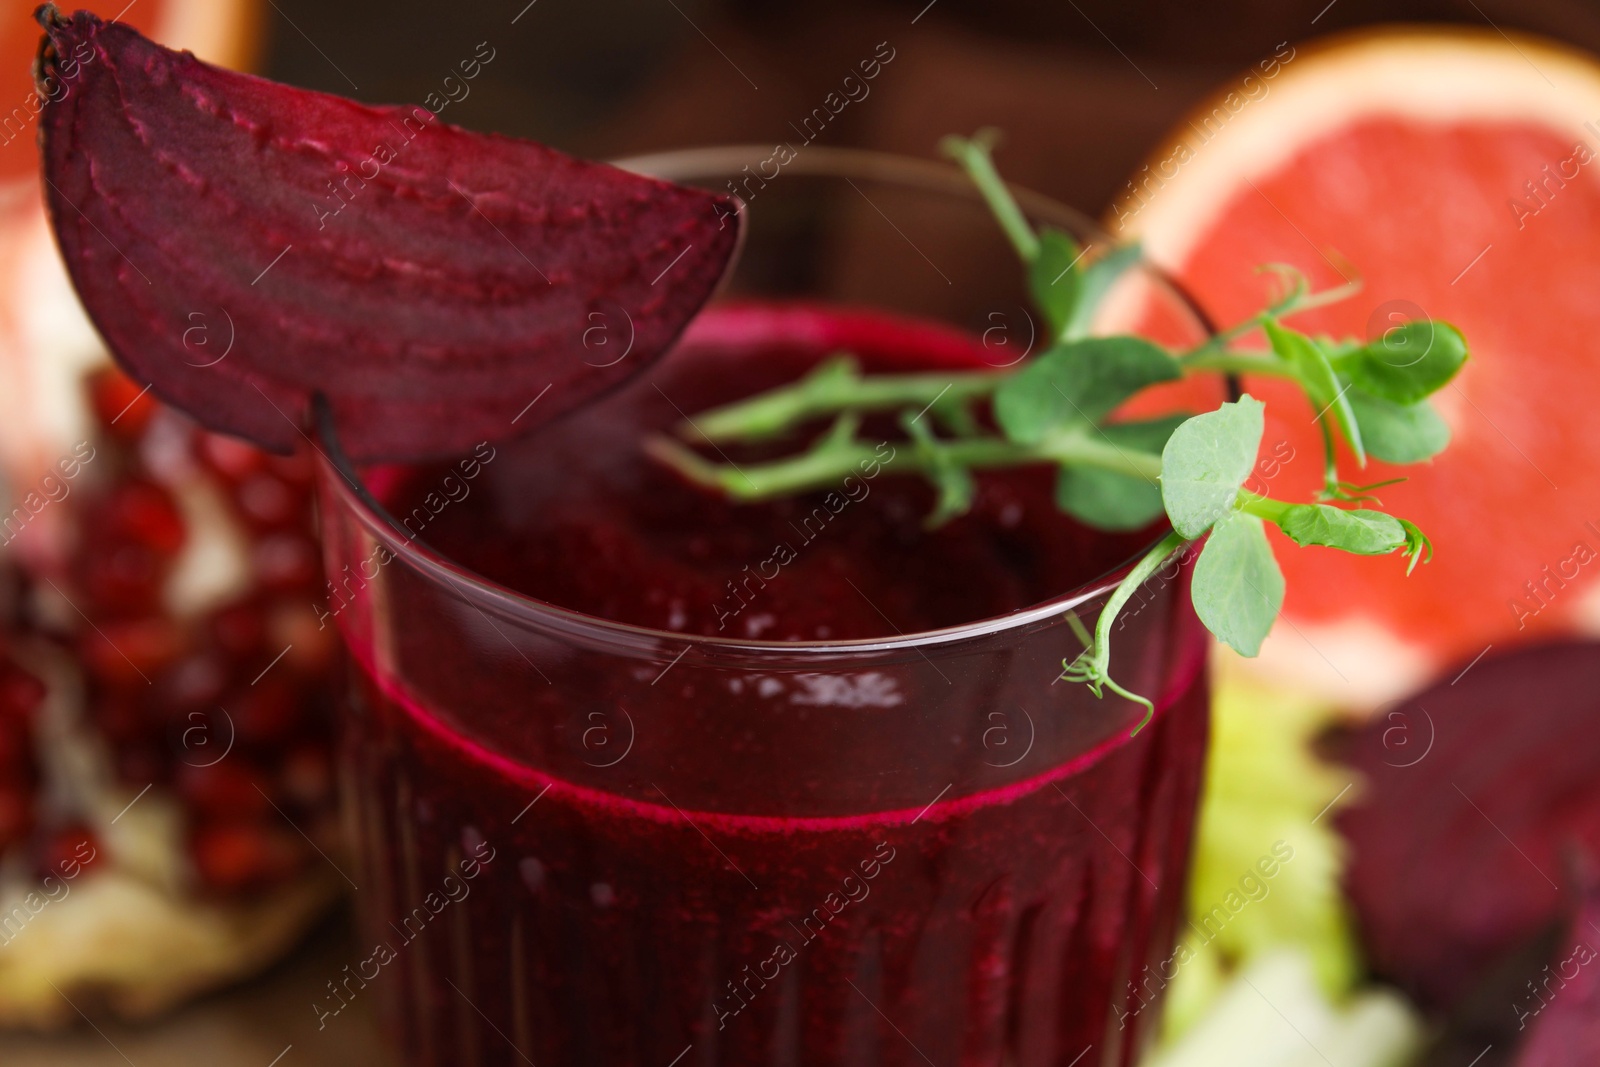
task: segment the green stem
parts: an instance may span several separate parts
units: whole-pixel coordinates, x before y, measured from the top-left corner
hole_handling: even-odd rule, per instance
[[[783,432],[812,419],[842,413],[863,413],[904,408],[922,409],[935,402],[980,399],[992,394],[1014,371],[1010,370],[946,373],[860,375],[841,357],[794,383],[695,416],[679,425],[677,433],[686,440],[705,440],[715,444],[763,439]],[[1289,364],[1270,354],[1211,350],[1207,344],[1177,357],[1186,373],[1256,374],[1296,379],[1298,374]]]
[[[1324,453],[1324,494],[1338,493],[1339,486],[1336,447],[1332,428],[1327,417],[1317,418],[1321,431]]]
[[[1269,319],[1274,320],[1347,299],[1363,287],[1357,279],[1331,289],[1289,297],[1234,325],[1218,332],[1190,351],[1188,359],[1219,350],[1235,340],[1261,328]]]
[[[1039,459],[1065,465],[1089,466],[1141,478],[1153,483],[1159,480],[1161,471],[1161,459],[1159,455],[1122,449],[1102,437],[1089,436],[1087,431],[1076,431],[1046,441],[1036,447],[1041,454]]]
[[[1296,505],[1286,501],[1277,500],[1247,489],[1240,489],[1237,505],[1238,509],[1277,525],[1287,510]]]
[[[987,202],[994,216],[1024,262],[1031,263],[1038,255],[1040,242],[1006,184],[994,166],[990,152],[992,137],[981,132],[971,139],[955,137],[946,138],[941,144],[943,151],[964,168]]]
[[[859,475],[874,463],[887,467],[892,463],[898,472],[922,472],[931,467],[933,460],[910,449],[890,449],[889,458],[882,456],[883,445],[872,446],[859,441],[827,440],[799,455],[764,463],[742,466],[714,464],[671,438],[656,436],[644,443],[647,453],[694,483],[718,490],[733,499],[748,502],[813,490],[837,488],[847,476]],[[1061,434],[1034,445],[1020,445],[999,437],[955,438],[940,444],[941,460],[970,470],[1044,463],[1093,467],[1154,481],[1160,477],[1161,459],[1157,455],[1120,448],[1083,430]]]
[[[1186,365],[1206,355],[1224,350],[1229,343],[1262,327],[1268,315],[1265,311],[1230,327],[1217,332],[1178,358]]]
[[[1180,357],[1180,363],[1186,373],[1198,373],[1211,372],[1229,374],[1255,374],[1296,379],[1299,375],[1289,364],[1275,356],[1263,354],[1245,354],[1228,351],[1213,353],[1207,351],[1195,350],[1200,353]]]
[[[1146,710],[1145,718],[1130,732],[1130,737],[1136,735],[1153,717],[1153,703],[1148,699],[1125,689],[1109,676],[1109,667],[1111,627],[1120,611],[1141,585],[1163,565],[1168,558],[1189,542],[1179,534],[1172,530],[1138,562],[1112,593],[1097,619],[1091,653],[1092,679],[1126,699],[1142,705]]]
[[[1113,592],[1099,615],[1095,629],[1095,654],[1102,666],[1109,667],[1110,629],[1118,613],[1140,586],[1175,552],[1187,542],[1181,534],[1171,531],[1139,561]]]
[[[1006,371],[862,376],[836,363],[790,385],[781,386],[751,398],[698,414],[678,427],[679,436],[692,440],[702,438],[714,443],[756,439],[774,435],[814,418],[844,412],[863,412],[908,407],[920,409],[940,399],[953,400],[987,395],[1006,377]]]

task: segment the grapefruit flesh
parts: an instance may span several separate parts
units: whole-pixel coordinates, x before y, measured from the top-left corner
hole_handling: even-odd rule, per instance
[[[1385,509],[1418,523],[1433,539],[1437,557],[1408,578],[1399,564],[1278,542],[1288,586],[1283,618],[1259,658],[1261,669],[1350,704],[1370,706],[1401,695],[1441,670],[1539,634],[1600,631],[1600,474],[1584,432],[1600,405],[1600,89],[1600,67],[1585,56],[1536,40],[1470,32],[1387,31],[1340,39],[1299,53],[1255,99],[1207,106],[1162,147],[1113,209],[1110,222],[1122,238],[1137,238],[1219,324],[1239,322],[1264,306],[1271,283],[1256,267],[1280,261],[1299,268],[1321,289],[1358,276],[1364,287],[1355,298],[1290,320],[1307,332],[1373,338],[1408,318],[1446,319],[1464,331],[1473,354],[1459,378],[1434,398],[1453,435],[1450,447],[1430,464],[1400,468],[1374,462],[1361,472],[1344,456],[1350,476],[1367,483],[1404,475],[1409,481],[1378,492]],[[1247,377],[1244,388],[1269,403],[1263,455],[1293,456],[1273,465],[1265,492],[1306,501],[1321,485],[1320,440],[1307,401],[1280,381]]]

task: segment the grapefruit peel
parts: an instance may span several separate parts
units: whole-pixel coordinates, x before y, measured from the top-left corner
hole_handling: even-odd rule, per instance
[[[1148,723],[1154,705],[1112,678],[1110,636],[1118,612],[1141,584],[1174,557],[1198,553],[1190,592],[1197,615],[1213,634],[1245,656],[1256,656],[1283,604],[1284,581],[1265,531],[1271,523],[1301,546],[1323,546],[1359,555],[1402,554],[1409,570],[1432,554],[1428,540],[1414,524],[1375,509],[1338,506],[1372,501],[1371,489],[1341,478],[1339,443],[1364,467],[1369,435],[1378,454],[1426,459],[1445,447],[1428,399],[1456,376],[1468,355],[1461,333],[1444,322],[1410,321],[1371,342],[1313,337],[1285,323],[1297,313],[1345,298],[1356,290],[1349,284],[1314,292],[1302,273],[1280,264],[1262,268],[1280,278],[1282,290],[1263,310],[1186,351],[1172,351],[1136,336],[1084,337],[1099,303],[1139,254],[1128,246],[1089,262],[1070,235],[1054,230],[1035,232],[992,163],[993,133],[946,139],[943,149],[964,168],[1020,258],[1034,302],[1053,332],[1050,348],[1011,369],[968,375],[862,375],[848,354],[828,362],[800,381],[705,413],[679,427],[679,436],[700,435],[712,446],[766,439],[831,415],[834,425],[799,453],[760,464],[717,463],[666,435],[649,442],[650,453],[691,481],[743,501],[832,486],[851,472],[872,447],[858,437],[864,413],[898,411],[911,446],[895,470],[923,475],[938,493],[930,526],[957,519],[972,501],[975,471],[1035,463],[1058,467],[1057,505],[1084,523],[1108,530],[1140,530],[1165,517],[1171,528],[1127,573],[1101,610],[1092,633],[1075,616],[1069,620],[1085,648],[1064,662],[1062,677],[1143,705]],[[1187,419],[1117,420],[1113,415],[1144,390],[1197,374],[1270,374],[1298,386],[1320,427],[1326,452],[1324,485],[1313,502],[1282,501],[1244,488],[1255,467],[1264,432],[1263,403],[1248,394]],[[1260,332],[1267,349],[1237,349],[1233,343]]]

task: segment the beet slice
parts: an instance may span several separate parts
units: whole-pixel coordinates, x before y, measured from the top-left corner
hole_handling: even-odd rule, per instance
[[[213,428],[283,451],[297,442],[314,394],[328,397],[344,449],[355,459],[413,459],[457,453],[482,440],[504,438],[579,406],[662,355],[715,289],[736,251],[740,230],[736,201],[563,155],[542,145],[452,128],[423,107],[373,107],[216,68],[84,12],[66,18],[49,5],[38,13],[47,31],[37,75],[61,86],[40,120],[46,192],[58,242],[82,300],[117,360],[158,395]]]
[[[1600,644],[1571,642],[1532,647],[1483,658],[1376,719],[1347,740],[1346,758],[1360,774],[1359,799],[1337,817],[1351,849],[1346,885],[1373,969],[1437,1012],[1446,1013],[1505,976],[1508,960],[1557,924],[1579,889],[1569,871],[1573,855],[1600,854],[1600,665]]]
[[[1526,975],[1511,1005],[1519,1030],[1527,1030],[1515,1067],[1566,1067],[1581,1063],[1600,1063],[1600,888],[1591,881],[1575,914],[1543,968]]]

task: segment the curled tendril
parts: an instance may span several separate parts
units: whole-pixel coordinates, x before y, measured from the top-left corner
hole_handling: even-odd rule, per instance
[[[1149,699],[1126,689],[1112,678],[1109,671],[1111,627],[1121,609],[1136,590],[1170,558],[1190,542],[1172,531],[1140,559],[1112,592],[1098,617],[1094,633],[1090,634],[1074,611],[1066,614],[1065,621],[1085,647],[1083,652],[1070,661],[1063,660],[1063,679],[1086,685],[1097,698],[1102,698],[1106,689],[1145,708],[1145,716],[1130,732],[1129,737],[1136,736],[1153,717],[1154,705]]]
[[[1414,524],[1404,519],[1398,519],[1406,535],[1405,552],[1409,560],[1406,573],[1409,576],[1419,562],[1430,562],[1433,555],[1431,540]]]
[[[1351,503],[1372,503],[1381,505],[1381,500],[1372,494],[1375,490],[1402,483],[1408,479],[1403,476],[1365,485],[1336,481],[1330,484],[1318,494],[1318,499],[1325,502],[1336,501]]]

